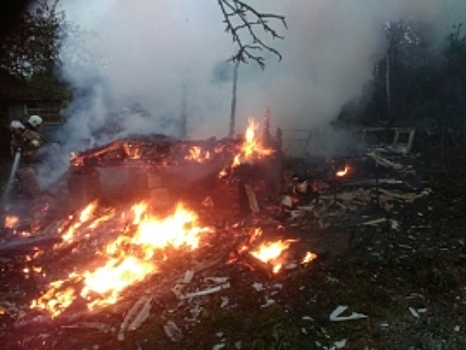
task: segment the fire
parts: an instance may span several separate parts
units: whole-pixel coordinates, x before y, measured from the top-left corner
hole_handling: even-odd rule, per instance
[[[144,280],[147,275],[158,271],[154,263],[149,261],[144,261],[133,256],[128,256],[122,260],[114,259],[109,260],[105,266],[98,268],[94,271],[88,271],[84,272],[84,287],[79,295],[86,299],[91,299],[95,293],[106,297],[101,300],[92,300],[88,306],[91,310],[96,306],[105,306],[116,302],[120,293],[129,286],[140,281]]]
[[[7,228],[13,228],[19,221],[19,217],[14,215],[7,215],[5,218],[4,223],[4,227]]]
[[[304,264],[306,264],[316,259],[318,255],[312,252],[307,252],[304,258],[303,258],[301,263]]]
[[[252,242],[261,236],[263,232],[261,228],[255,228],[252,233],[250,237],[250,242]]]
[[[230,168],[226,167],[224,168],[219,172],[218,177],[219,179],[223,179],[227,177],[229,173],[229,169]]]
[[[212,231],[208,228],[197,227],[197,214],[186,209],[182,205],[178,205],[173,216],[161,220],[157,220],[150,218],[142,221],[139,225],[138,231],[132,240],[132,243],[138,245],[149,248],[151,250],[155,248],[162,249],[171,246],[175,248],[187,247],[190,249],[196,249],[199,245],[201,234]]]
[[[259,128],[259,124],[254,121],[254,119],[250,119],[246,131],[244,135],[244,139],[240,146],[237,149],[236,154],[234,151],[233,154],[234,154],[233,159],[230,164],[226,166],[219,172],[218,177],[219,179],[223,179],[228,178],[230,174],[232,169],[242,164],[252,162],[253,160],[263,158],[263,157],[272,155],[275,151],[274,149],[264,147],[260,139],[257,134]],[[215,149],[215,153],[219,152],[220,150]]]
[[[148,203],[144,202],[143,202],[133,205],[131,209],[133,213],[133,224],[136,225],[140,223],[142,219],[145,212],[147,211],[148,207]]]
[[[75,289],[68,284],[77,276],[71,276],[66,280],[61,280],[55,281],[51,283],[48,290],[37,300],[33,300],[30,308],[36,308],[45,310],[50,313],[52,317],[55,317],[62,313],[65,309],[69,307],[78,296]]]
[[[68,228],[65,233],[62,234],[62,237],[63,241],[68,242],[72,242],[74,237],[75,232],[87,221],[90,219],[92,214],[93,214],[97,207],[97,203],[98,202],[94,201],[87,206],[80,212],[76,222],[69,227]]]
[[[254,256],[260,260],[264,262],[272,264],[273,268],[273,272],[276,273],[280,271],[282,264],[280,261],[278,261],[284,251],[285,251],[289,248],[290,244],[294,242],[294,240],[276,240],[278,241],[262,243],[256,250],[249,252]]]
[[[347,175],[350,169],[349,166],[346,165],[344,169],[340,170],[337,171],[336,174],[337,177],[343,177]]]
[[[185,156],[185,160],[197,162],[201,163],[210,159],[210,153],[211,152],[202,150],[202,148],[198,146],[193,146],[193,147],[189,149],[189,155]]]
[[[131,144],[130,142],[126,142],[123,144],[123,148],[124,150],[126,155],[131,159],[140,159],[142,150],[137,144]]]
[[[115,303],[123,291],[130,286],[143,280],[159,271],[159,263],[166,258],[168,253],[164,251],[165,248],[184,249],[192,250],[199,247],[202,235],[213,231],[208,227],[200,227],[196,214],[179,204],[172,215],[164,218],[158,218],[147,212],[148,204],[144,202],[133,206],[131,221],[134,226],[108,243],[101,253],[105,261],[97,267],[80,273],[75,272],[63,281],[56,281],[51,283],[48,290],[38,299],[33,302],[30,308],[46,309],[54,318],[67,309],[76,299],[80,297],[87,301],[87,307],[91,309],[102,307]],[[90,216],[95,209],[93,204],[80,213],[80,221]],[[161,251],[164,257],[156,258],[156,251]],[[81,228],[73,226],[75,230]],[[69,231],[64,234],[68,235]]]
[[[79,218],[80,222],[83,222],[88,220],[97,207],[97,202],[95,201],[91,203],[80,213]]]
[[[69,161],[71,166],[79,168],[79,167],[83,167],[85,164],[85,158],[79,154],[74,152],[71,152],[69,156]]]
[[[239,164],[249,162],[256,158],[261,158],[265,156],[269,156],[275,153],[273,149],[264,148],[257,135],[257,132],[259,128],[259,124],[252,119],[250,119],[249,122],[248,127],[245,133],[243,145],[242,143],[239,154],[236,155],[233,161],[233,166],[238,166]]]

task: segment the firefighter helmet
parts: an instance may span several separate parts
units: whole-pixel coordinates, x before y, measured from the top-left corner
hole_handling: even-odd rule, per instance
[[[43,119],[38,115],[32,115],[28,118],[28,122],[32,127],[36,128],[40,126],[43,122]]]
[[[25,129],[25,127],[21,122],[17,120],[12,120],[10,124],[10,128],[15,129]]]

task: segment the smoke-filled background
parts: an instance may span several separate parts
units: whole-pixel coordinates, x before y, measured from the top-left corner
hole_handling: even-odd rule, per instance
[[[226,62],[237,50],[225,28],[220,9],[216,0],[161,0],[151,1],[101,0],[97,1],[75,0],[63,0],[60,5],[70,22],[78,25],[85,34],[80,36],[79,42],[74,38],[64,46],[64,64],[58,74],[69,83],[75,93],[69,107],[63,112],[67,120],[58,136],[63,144],[62,148],[67,154],[107,142],[112,139],[140,133],[158,133],[178,136],[181,114],[186,113],[188,136],[193,139],[227,136],[231,108],[233,64]],[[387,21],[409,20],[422,22],[429,25],[431,45],[442,43],[454,24],[461,23],[466,15],[466,2],[462,0],[293,0],[285,1],[253,0],[247,1],[260,12],[281,14],[287,18],[288,30],[278,21],[269,23],[285,38],[273,40],[261,34],[268,44],[280,52],[283,59],[264,51],[266,66],[263,71],[255,62],[241,65],[239,70],[236,133],[242,132],[249,117],[261,118],[264,108],[270,107],[272,128],[322,130],[335,118],[344,104],[360,95],[364,86],[370,81],[375,64],[385,53],[386,43],[383,27]],[[338,146],[339,137],[325,137],[326,143],[320,149],[333,149]]]

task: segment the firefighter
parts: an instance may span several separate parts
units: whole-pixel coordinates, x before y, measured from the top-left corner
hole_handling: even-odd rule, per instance
[[[41,190],[38,182],[35,167],[39,162],[37,156],[37,152],[46,142],[45,138],[38,131],[44,120],[39,115],[31,115],[24,124],[19,121],[15,120],[10,123],[10,126],[12,137],[10,144],[10,151],[13,158],[19,152],[21,155],[21,159],[20,166],[16,174],[16,178],[20,184],[22,192],[27,196],[30,197],[40,194]]]

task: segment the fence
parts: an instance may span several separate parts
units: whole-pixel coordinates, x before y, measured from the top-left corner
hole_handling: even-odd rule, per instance
[[[285,129],[283,131],[282,150],[284,155],[288,157],[302,157],[307,150],[309,145],[311,141],[311,131],[304,129]]]

